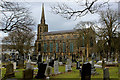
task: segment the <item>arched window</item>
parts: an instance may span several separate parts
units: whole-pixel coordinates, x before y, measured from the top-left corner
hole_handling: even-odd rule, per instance
[[[44,43],[44,52],[47,52],[47,45],[48,44]]]
[[[59,52],[58,42],[57,44],[56,42],[56,53]]]
[[[70,43],[70,51],[72,54],[73,51],[73,47],[74,49],[73,43]]]
[[[63,42],[63,53],[67,52],[66,51],[66,44],[67,43]]]
[[[53,43],[50,43],[50,54],[53,50]]]

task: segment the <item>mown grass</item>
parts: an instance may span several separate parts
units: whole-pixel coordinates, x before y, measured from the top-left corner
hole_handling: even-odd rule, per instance
[[[66,72],[65,71],[65,66],[59,66],[59,72],[64,72],[65,73],[54,76],[50,76],[50,78],[81,78],[80,75],[79,69],[78,71],[76,68],[77,67],[72,67],[72,72]],[[118,78],[118,67],[109,67],[109,72],[110,78]],[[103,69],[101,68],[96,68],[96,71],[100,74],[96,75],[91,75],[91,77],[92,79],[97,78],[103,78]],[[23,70],[25,69],[16,69],[15,72],[15,77],[12,78],[23,78]],[[4,68],[2,68],[2,76],[3,78],[6,71],[6,69]],[[38,70],[36,70],[38,69],[34,70],[34,73],[37,73]],[[52,68],[52,73],[54,73],[54,68]],[[34,76],[35,78],[35,75]]]

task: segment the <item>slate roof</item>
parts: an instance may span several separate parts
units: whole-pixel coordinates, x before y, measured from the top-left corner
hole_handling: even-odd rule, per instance
[[[58,34],[69,33],[77,31],[74,29],[70,30],[66,30],[58,31],[47,32],[44,32],[43,35],[56,34]]]

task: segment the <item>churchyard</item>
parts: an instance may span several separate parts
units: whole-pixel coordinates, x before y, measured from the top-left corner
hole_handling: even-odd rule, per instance
[[[30,54],[27,60],[24,60],[24,64],[22,66],[20,62],[12,61],[6,62],[2,62],[1,65],[1,79],[5,80],[6,79],[34,79],[32,80],[38,79],[42,80],[43,79],[48,79],[52,80],[57,79],[55,80],[60,79],[62,80],[67,79],[83,80],[87,80],[92,79],[90,80],[99,79],[104,79],[106,80],[111,79],[115,79],[115,80],[119,79],[120,71],[120,63],[119,63],[116,61],[106,61],[98,60],[96,61],[94,56],[93,56],[87,60],[89,61],[81,62],[84,60],[80,60],[80,62],[77,58],[76,60],[72,58],[68,59],[70,58],[60,60],[60,58],[58,59],[54,59],[46,57],[44,57],[41,55],[39,55],[37,60],[33,62],[34,61],[30,58]]]

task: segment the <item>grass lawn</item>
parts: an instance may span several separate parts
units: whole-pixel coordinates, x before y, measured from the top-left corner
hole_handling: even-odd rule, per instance
[[[50,78],[80,78],[79,70],[76,69],[76,67],[72,67],[72,72],[66,72],[65,71],[65,66],[59,66],[59,72],[64,72],[65,73],[54,76],[50,76]],[[111,67],[110,66],[109,71],[110,78],[118,78],[118,67]],[[103,70],[100,68],[96,68],[96,71],[100,74],[96,75],[92,75],[91,78],[103,78]],[[23,70],[25,69],[16,69],[15,72],[15,77],[12,78],[22,78],[23,76]],[[6,69],[4,68],[2,68],[2,78],[4,76]],[[36,74],[38,70],[36,70],[38,69],[34,70],[34,73]],[[52,73],[54,73],[54,68],[52,68]],[[35,77],[35,75],[33,76]]]

